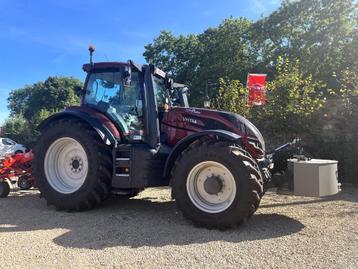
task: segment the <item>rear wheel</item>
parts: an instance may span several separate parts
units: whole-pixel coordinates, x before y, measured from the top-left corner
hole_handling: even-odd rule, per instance
[[[10,191],[10,187],[8,183],[6,182],[0,182],[0,198],[5,198],[9,195]]]
[[[103,143],[97,133],[93,130],[91,126],[81,122],[72,120],[60,120],[44,130],[36,145],[35,150],[34,171],[38,187],[42,195],[50,205],[54,205],[57,209],[72,210],[80,210],[93,208],[99,204],[109,195],[109,189],[112,167],[111,153],[110,148]]]
[[[254,213],[258,207],[263,193],[263,185],[261,173],[255,167],[256,163],[249,154],[239,147],[223,142],[206,141],[205,143],[197,142],[186,149],[177,160],[172,171],[172,184],[174,197],[179,208],[183,212],[184,216],[199,225],[211,228],[226,228],[242,223]]]

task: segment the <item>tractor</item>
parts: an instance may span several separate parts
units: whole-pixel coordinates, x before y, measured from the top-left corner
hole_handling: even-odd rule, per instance
[[[264,139],[258,129],[248,120],[237,114],[205,108],[190,107],[188,103],[188,89],[185,85],[176,83],[163,71],[151,64],[141,65],[132,62],[93,62],[92,57],[95,48],[90,46],[90,62],[82,66],[87,75],[81,94],[81,106],[72,106],[44,120],[37,128],[41,133],[34,149],[35,158],[33,166],[38,187],[43,197],[58,210],[75,211],[90,209],[97,206],[111,194],[121,195],[131,197],[148,187],[170,186],[172,190],[172,197],[185,217],[200,226],[223,229],[237,225],[247,220],[257,210],[265,190],[270,183],[272,163],[266,156]]]

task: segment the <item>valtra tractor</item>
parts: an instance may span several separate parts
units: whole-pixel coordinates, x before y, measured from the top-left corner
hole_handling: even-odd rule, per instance
[[[188,89],[183,85],[175,83],[162,71],[152,65],[138,65],[131,61],[125,62],[105,62],[93,63],[92,56],[94,48],[90,47],[91,59],[89,64],[83,64],[83,70],[88,73],[81,94],[81,105],[68,108],[61,112],[51,116],[39,125],[41,135],[34,150],[35,158],[33,165],[38,187],[42,196],[59,210],[81,210],[90,209],[98,205],[112,193],[133,197],[146,187],[171,186],[173,198],[185,217],[199,225],[211,228],[225,228],[240,224],[254,214],[259,205],[265,189],[271,181],[271,161],[265,157],[265,142],[259,130],[249,121],[240,115],[209,109],[189,107],[187,95]]]

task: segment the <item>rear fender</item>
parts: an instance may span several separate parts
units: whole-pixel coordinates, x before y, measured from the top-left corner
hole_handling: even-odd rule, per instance
[[[41,131],[54,122],[59,120],[66,119],[78,119],[83,121],[89,124],[98,134],[104,142],[105,144],[115,146],[120,137],[117,130],[111,130],[104,122],[90,114],[83,111],[77,110],[65,110],[65,111],[55,114],[49,117],[42,122],[38,125],[37,130]]]
[[[229,131],[221,130],[205,130],[207,131],[198,132],[188,136],[183,139],[175,145],[175,146],[169,155],[166,161],[164,169],[163,176],[164,178],[168,178],[170,176],[170,172],[175,162],[175,161],[182,151],[184,150],[191,144],[197,140],[204,137],[215,137],[216,139],[220,138],[221,140],[228,141],[235,143],[241,144],[241,136],[235,133]]]

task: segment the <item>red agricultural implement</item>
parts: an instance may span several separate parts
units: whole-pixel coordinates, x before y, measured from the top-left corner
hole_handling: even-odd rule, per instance
[[[17,182],[18,188],[25,190],[29,189],[33,186],[35,181],[32,172],[31,162],[33,159],[33,155],[32,151],[24,153],[20,153],[13,155],[9,155],[5,157],[0,164],[0,198],[4,198],[7,197],[10,191],[10,187],[14,186]]]

